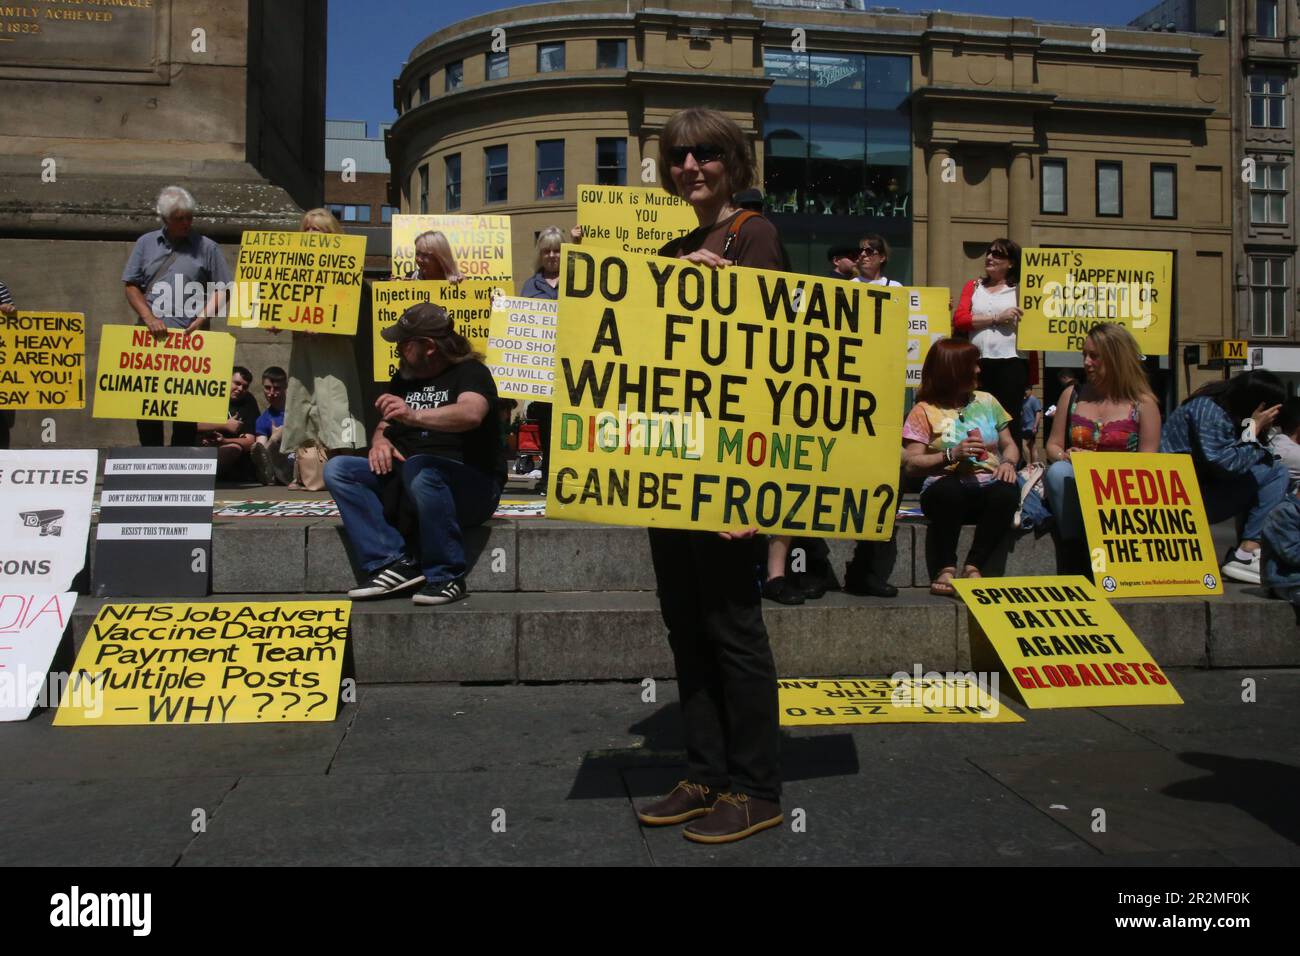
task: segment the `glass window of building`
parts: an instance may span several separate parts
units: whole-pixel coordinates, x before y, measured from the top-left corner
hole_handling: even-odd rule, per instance
[[[1286,210],[1287,188],[1286,184],[1287,170],[1285,165],[1276,163],[1256,163],[1255,180],[1250,186],[1250,213],[1251,223],[1255,225],[1285,225],[1287,221]]]
[[[430,76],[426,74],[420,78],[418,86],[419,94],[418,103],[428,102],[430,98]],[[412,105],[416,105],[415,99],[412,99]]]
[[[1289,292],[1287,279],[1288,263],[1287,258],[1255,256],[1250,258],[1251,322],[1251,337],[1273,337],[1286,335],[1286,322]]]
[[[461,154],[454,154],[445,157],[445,209],[449,212],[459,210],[461,205]]]
[[[455,61],[446,65],[445,72],[445,90],[449,92],[460,87],[463,82],[463,61]]]
[[[626,151],[627,143],[625,138],[596,138],[596,169],[598,185],[607,185],[622,186],[627,184],[626,167]]]
[[[1101,217],[1120,217],[1123,213],[1122,192],[1122,163],[1099,160],[1096,164],[1096,216]]]
[[[486,59],[486,80],[496,80],[508,78],[509,72],[509,56],[508,51],[488,52]]]
[[[393,216],[397,210],[393,206],[385,204],[381,208],[381,224],[390,224]]]
[[[1063,159],[1042,159],[1040,163],[1040,209],[1043,214],[1067,214],[1067,162]]]
[[[328,206],[331,213],[342,223],[370,223],[370,205],[340,204],[335,203]]]
[[[565,45],[562,41],[558,43],[547,43],[539,44],[537,48],[537,69],[539,73],[563,71],[565,67]]]
[[[485,168],[485,187],[484,196],[487,203],[508,201],[508,147],[503,145],[484,148]]]
[[[1278,0],[1256,0],[1256,32],[1258,36],[1268,38],[1278,38]]]
[[[429,166],[426,164],[419,167],[419,179],[418,214],[426,214],[429,212],[428,203],[429,179]]]
[[[1285,106],[1286,96],[1286,78],[1282,73],[1251,73],[1248,79],[1250,126],[1260,128],[1286,128]]]
[[[1153,164],[1151,168],[1151,218],[1162,219],[1173,219],[1177,217],[1177,170],[1175,165]]]
[[[597,69],[626,69],[627,63],[627,40],[597,40]]]
[[[536,142],[536,159],[537,199],[558,199],[564,197],[564,140],[545,140]]]

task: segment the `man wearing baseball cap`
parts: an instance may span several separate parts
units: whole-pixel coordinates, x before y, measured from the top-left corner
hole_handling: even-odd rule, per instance
[[[344,526],[366,580],[347,594],[354,599],[381,597],[425,585],[412,596],[414,604],[443,605],[467,597],[465,579],[468,569],[461,532],[485,522],[496,510],[506,476],[501,435],[494,413],[498,393],[490,372],[441,306],[422,302],[406,310],[396,323],[380,334],[398,347],[399,370],[375,404],[382,418],[372,438],[368,459],[346,456],[331,458],[325,469],[325,482],[339,506]],[[396,481],[418,513],[417,553],[411,554],[400,531],[385,517],[384,493]]]
[[[827,257],[831,267],[828,273],[828,278],[855,280],[859,275],[857,260],[861,250],[855,245],[838,245],[832,247],[828,250]]]

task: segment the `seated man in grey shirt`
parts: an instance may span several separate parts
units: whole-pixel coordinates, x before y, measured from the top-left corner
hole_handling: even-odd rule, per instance
[[[1300,484],[1300,418],[1300,397],[1291,397],[1283,405],[1268,443],[1269,448],[1282,462],[1288,469],[1292,491]]]
[[[162,227],[139,237],[122,275],[127,302],[139,320],[158,336],[165,335],[169,330],[196,331],[207,328],[210,320],[222,307],[231,282],[230,270],[216,242],[192,231],[195,201],[184,188],[168,185],[158,196],[156,208]],[[142,446],[161,446],[163,442],[163,422],[143,419],[136,423]],[[172,446],[194,446],[197,433],[195,423],[173,422]]]

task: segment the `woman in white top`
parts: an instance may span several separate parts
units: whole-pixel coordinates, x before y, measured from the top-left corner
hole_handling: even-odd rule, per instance
[[[985,276],[968,282],[963,289],[953,320],[954,335],[967,337],[980,350],[979,381],[981,389],[993,395],[1011,417],[1011,434],[1018,447],[1022,439],[1021,411],[1028,382],[1028,363],[1019,356],[1016,343],[1018,324],[1022,313],[1018,305],[1018,286],[1022,251],[1017,243],[1005,238],[999,238],[990,243],[985,254]]]
[[[859,246],[860,250],[857,262],[859,274],[854,281],[891,287],[898,287],[902,284],[886,277],[883,271],[888,260],[890,252],[888,244],[884,238],[877,234],[868,234],[862,238]]]

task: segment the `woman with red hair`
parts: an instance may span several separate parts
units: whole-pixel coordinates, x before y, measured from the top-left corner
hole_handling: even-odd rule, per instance
[[[977,390],[981,352],[970,343],[947,339],[933,344],[925,359],[916,403],[902,428],[904,466],[910,475],[924,476],[920,504],[930,526],[926,538],[926,556],[933,594],[952,596],[955,592],[951,583],[957,572],[957,544],[962,524],[972,522],[976,525],[974,540],[965,562],[962,577],[977,578],[1011,521],[1020,501],[1015,477],[1020,454],[1010,431],[1012,418],[991,394]]]

